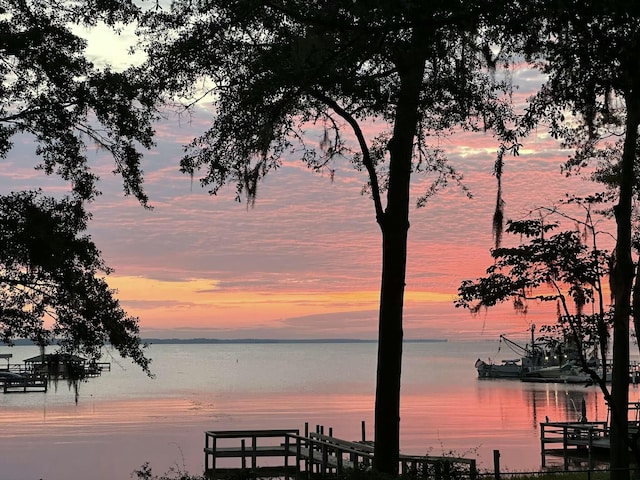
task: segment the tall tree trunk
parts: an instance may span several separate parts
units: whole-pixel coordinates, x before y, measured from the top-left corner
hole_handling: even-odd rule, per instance
[[[612,272],[614,301],[613,334],[613,358],[611,396],[611,440],[610,461],[616,479],[629,480],[628,468],[629,464],[628,412],[629,386],[628,372],[629,364],[629,325],[631,310],[630,306],[634,269],[631,253],[631,222],[633,187],[635,183],[634,168],[638,125],[640,121],[639,96],[634,90],[626,97],[627,115],[625,141],[621,164],[619,184],[620,188],[619,201],[614,210],[617,226],[617,240],[615,250],[615,264]]]
[[[378,219],[382,233],[382,275],[379,316],[377,381],[376,385],[374,469],[381,472],[396,475],[398,471],[400,436],[400,386],[403,342],[403,304],[406,272],[407,240],[409,225],[409,200],[414,138],[417,129],[419,96],[423,78],[424,62],[420,63],[416,58],[405,55],[406,61],[400,68],[401,85],[396,114],[393,136],[389,143],[390,160],[389,181],[387,193],[387,207],[382,217]]]
[[[632,303],[632,316],[634,328],[634,332],[636,336],[636,338],[640,339],[640,262],[636,267],[634,280],[633,280]],[[637,344],[640,350],[640,343]]]

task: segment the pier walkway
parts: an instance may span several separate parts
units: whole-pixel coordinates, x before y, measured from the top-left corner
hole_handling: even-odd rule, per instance
[[[544,422],[540,423],[540,435],[542,466],[545,467],[547,455],[563,457],[565,468],[568,468],[569,460],[579,458],[587,460],[589,468],[592,468],[595,460],[608,457],[610,447],[610,440],[609,436],[610,426],[610,420],[604,421]],[[630,402],[628,409],[629,434],[630,438],[640,427],[640,402]]]
[[[316,475],[338,477],[348,470],[372,468],[374,448],[370,441],[348,441],[334,437],[330,429],[329,435],[325,435],[322,427],[317,427],[316,432],[308,433],[308,423],[302,436],[298,429],[280,430],[230,430],[205,432],[205,473],[208,479],[241,478],[309,478]],[[414,474],[421,479],[447,480],[451,478],[465,478],[476,480],[476,460],[463,458],[407,455],[401,454],[399,460],[399,469],[402,474]],[[228,459],[236,459],[230,463]]]
[[[22,364],[16,364],[8,363],[13,354],[0,354],[0,360],[7,360],[6,366],[0,368],[0,393],[16,393],[39,392],[47,392],[50,378],[55,378],[56,374],[50,374],[49,369],[47,364],[29,359]],[[82,370],[80,374],[82,378],[87,378],[100,376],[104,372],[111,372],[111,362],[88,362],[79,365]],[[57,373],[57,379],[64,379],[68,377],[68,373],[64,364]]]
[[[0,388],[2,388],[4,393],[22,393],[38,391],[41,392],[47,392],[48,388],[48,381],[46,377],[42,376],[35,376],[31,375],[27,376],[14,378],[0,378]]]

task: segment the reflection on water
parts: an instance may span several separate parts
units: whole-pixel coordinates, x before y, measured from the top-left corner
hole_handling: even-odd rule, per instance
[[[304,428],[304,422],[332,427],[335,435],[349,439],[361,438],[361,420],[366,422],[368,439],[372,439],[376,346],[372,344],[353,344],[295,345],[161,345],[152,347],[156,379],[150,379],[133,367],[118,368],[82,385],[77,406],[66,387],[47,393],[0,395],[0,466],[9,479],[76,480],[90,478],[109,480],[129,479],[132,471],[148,460],[158,474],[177,464],[197,473],[203,469],[204,431],[211,429]],[[607,420],[607,408],[597,388],[574,385],[526,383],[508,380],[478,380],[473,364],[478,356],[486,357],[487,344],[406,344],[403,368],[401,439],[402,451],[415,454],[452,452],[478,457],[482,468],[492,468],[493,449],[500,450],[503,469],[513,471],[531,471],[540,469],[539,424],[547,418],[557,421],[578,419],[583,398],[589,420]],[[15,359],[27,358],[32,352],[13,350]],[[636,386],[631,391],[632,400],[640,398]]]
[[[562,384],[532,384],[509,380],[483,380],[475,382],[474,389],[451,389],[438,396],[428,390],[403,397],[403,447],[410,453],[477,453],[484,468],[492,468],[493,450],[501,450],[501,464],[512,471],[534,471],[540,469],[539,424],[548,418],[553,421],[577,420],[580,416],[581,402],[585,399],[588,420],[607,420],[607,408],[597,387],[570,386]]]

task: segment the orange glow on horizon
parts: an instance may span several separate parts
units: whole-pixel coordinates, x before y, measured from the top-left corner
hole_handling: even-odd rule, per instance
[[[113,275],[109,277],[109,285],[118,291],[117,296],[129,313],[139,317],[143,328],[173,328],[177,325],[184,327],[242,328],[265,326],[275,327],[287,318],[343,314],[351,312],[377,311],[379,304],[379,290],[329,291],[298,290],[283,291],[255,290],[247,291],[221,288],[219,281],[211,279],[194,279],[166,281],[141,277]],[[425,291],[407,291],[405,295],[405,306],[426,306],[430,304],[453,303],[454,296],[448,293]]]

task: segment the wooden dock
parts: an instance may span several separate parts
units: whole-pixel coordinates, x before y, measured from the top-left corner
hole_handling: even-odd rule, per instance
[[[582,459],[582,461],[586,461],[589,469],[594,468],[594,463],[598,460],[607,460],[610,448],[609,427],[607,421],[597,422],[545,422],[540,424],[540,430],[542,466],[546,467],[546,457],[549,455],[563,458],[564,468],[568,469],[570,460]]]
[[[0,375],[0,393],[13,393],[44,392],[48,392],[48,383],[50,378],[55,378],[55,374],[49,375],[48,365],[42,362],[35,361],[33,358],[29,359],[22,364],[9,363],[12,354],[0,354],[0,360],[6,359],[7,363],[0,371],[4,375]],[[87,362],[80,365],[83,370],[81,374],[82,378],[91,378],[100,376],[104,372],[111,372],[111,362]],[[63,370],[58,372],[58,379],[66,379],[68,375],[66,371]]]
[[[46,377],[42,376],[26,376],[19,378],[0,378],[0,385],[3,389],[3,393],[16,393],[39,392],[47,392],[48,388],[48,381]]]
[[[298,429],[278,430],[230,430],[205,432],[205,474],[209,479],[242,478],[309,478],[313,476],[332,477],[339,477],[346,471],[357,469],[370,469],[373,463],[374,448],[371,442],[361,441],[348,441],[334,437],[331,431],[326,436],[318,426],[315,432],[308,433],[308,425],[305,425],[305,432],[301,435]],[[476,461],[472,459],[449,457],[421,456],[400,454],[399,472],[406,475],[414,474],[422,479],[447,480],[454,477],[475,480],[477,475]],[[230,463],[228,459],[236,459]]]
[[[596,460],[607,460],[610,448],[610,440],[609,436],[610,426],[610,411],[605,421],[544,422],[540,424],[540,435],[542,464],[545,468],[546,456],[559,456],[563,457],[565,469],[568,468],[569,460],[581,459],[588,461],[588,468],[592,468]],[[628,414],[629,436],[634,435],[640,427],[640,402],[630,402],[628,406]]]

